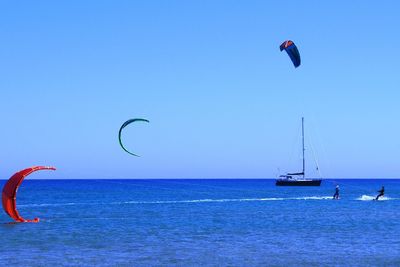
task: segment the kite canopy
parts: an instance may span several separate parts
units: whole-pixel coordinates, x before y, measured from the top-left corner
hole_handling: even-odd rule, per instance
[[[127,150],[122,143],[121,139],[121,135],[123,128],[124,128],[130,124],[137,121],[141,121],[149,123],[150,122],[146,119],[138,118],[133,118],[135,119],[130,119],[123,123],[119,130],[119,141],[120,145],[124,151],[125,151],[130,154],[134,156],[139,156]]]
[[[19,187],[23,181],[25,177],[36,171],[41,170],[57,170],[53,167],[39,166],[35,166],[20,171],[14,174],[7,182],[3,187],[2,196],[2,203],[4,211],[13,219],[17,222],[39,222],[39,218],[35,218],[32,220],[28,220],[21,217],[16,207],[16,194]]]
[[[289,56],[293,63],[296,68],[301,65],[301,61],[299,52],[296,46],[293,41],[289,40],[285,41],[280,45],[280,51],[281,51],[285,50]]]

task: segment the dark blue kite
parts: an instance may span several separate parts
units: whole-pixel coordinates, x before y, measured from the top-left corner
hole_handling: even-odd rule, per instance
[[[280,51],[281,51],[285,50],[289,56],[293,63],[296,68],[301,65],[301,61],[299,52],[296,46],[293,41],[289,40],[285,41],[280,45]]]

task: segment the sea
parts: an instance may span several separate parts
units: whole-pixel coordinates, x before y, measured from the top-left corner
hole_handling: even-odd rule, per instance
[[[0,266],[314,266],[400,266],[400,179],[325,179],[320,187],[276,187],[273,179],[161,179],[103,180],[99,179],[37,180],[28,177],[19,188],[17,196],[17,209],[25,219],[40,218],[40,223],[12,223],[12,219],[4,212],[0,212]],[[378,201],[372,201],[382,186],[385,186],[385,197]],[[340,200],[332,200],[337,183],[340,187]],[[6,181],[2,179],[0,186],[4,185]]]

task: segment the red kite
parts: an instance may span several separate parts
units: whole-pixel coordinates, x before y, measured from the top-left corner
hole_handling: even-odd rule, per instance
[[[7,182],[3,187],[2,196],[2,203],[4,211],[12,218],[17,222],[39,222],[39,218],[35,218],[32,220],[28,220],[21,217],[16,207],[16,194],[19,187],[23,181],[25,177],[36,171],[41,170],[57,170],[53,167],[39,166],[33,166],[35,167],[28,168],[20,171],[14,174]]]

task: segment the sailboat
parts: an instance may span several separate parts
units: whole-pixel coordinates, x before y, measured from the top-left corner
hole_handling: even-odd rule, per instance
[[[279,179],[276,180],[276,186],[320,186],[322,179],[313,179],[305,178],[305,158],[304,153],[305,155],[304,138],[304,117],[302,117],[302,170],[301,172],[289,173],[282,175],[279,176]]]

